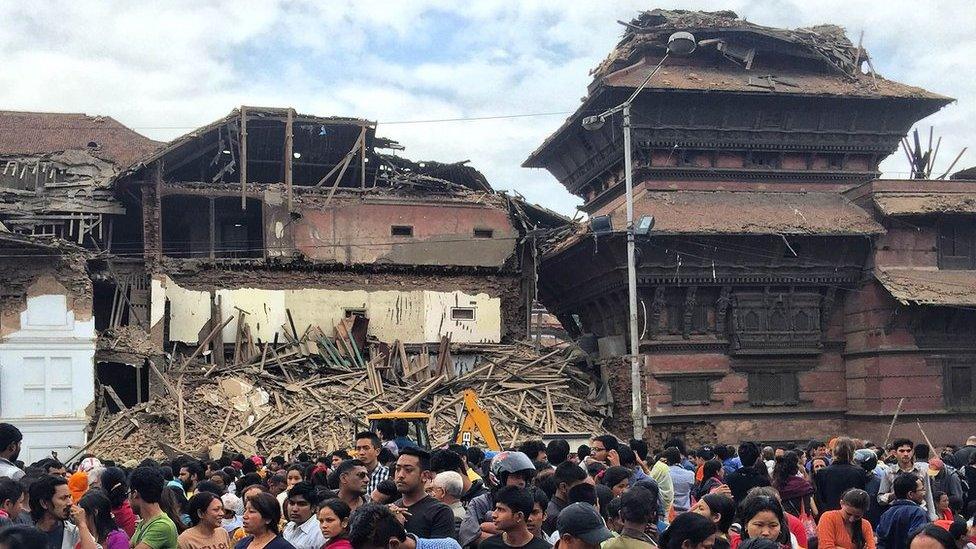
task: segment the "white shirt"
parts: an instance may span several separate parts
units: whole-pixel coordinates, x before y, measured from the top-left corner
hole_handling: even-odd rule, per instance
[[[321,531],[317,516],[313,514],[306,522],[301,525],[297,525],[293,522],[287,522],[282,536],[297,549],[320,549],[325,543],[325,539]]]

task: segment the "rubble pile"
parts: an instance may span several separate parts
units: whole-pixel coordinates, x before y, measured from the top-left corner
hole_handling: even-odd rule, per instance
[[[334,337],[327,337],[320,328],[308,329],[301,337],[287,336],[287,341],[256,345],[242,332],[234,346],[234,360],[221,365],[207,348],[206,340],[186,358],[173,357],[167,365],[150,362],[151,382],[162,389],[155,399],[128,409],[107,385],[89,430],[89,443],[78,452],[119,459],[186,454],[215,458],[224,453],[283,455],[306,451],[320,454],[339,449],[348,449],[354,433],[367,427],[366,414],[399,411],[427,412],[432,416],[428,425],[432,445],[448,443],[462,419],[464,389],[476,390],[481,407],[489,413],[500,443],[507,445],[548,432],[601,432],[604,412],[587,398],[598,391],[592,376],[577,363],[586,361],[584,355],[574,347],[537,352],[528,344],[452,344],[445,336],[435,350],[424,346],[410,354],[402,343],[384,344],[366,339],[365,319],[355,316],[337,325]],[[110,399],[121,412],[107,413]]]

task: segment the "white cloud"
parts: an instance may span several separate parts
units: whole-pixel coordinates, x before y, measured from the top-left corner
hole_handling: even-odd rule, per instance
[[[655,5],[629,0],[610,3],[593,0],[568,3],[490,0],[462,3],[443,0],[390,2],[339,0],[333,2],[226,1],[214,2],[146,3],[128,2],[54,2],[0,6],[0,56],[4,61],[0,108],[84,112],[112,115],[155,139],[168,139],[221,116],[238,104],[291,105],[304,112],[360,116],[380,120],[381,133],[402,141],[409,157],[448,160],[470,159],[497,188],[515,188],[532,200],[570,214],[577,203],[546,171],[521,169],[520,162],[562,123],[563,116],[423,124],[383,125],[383,121],[417,120],[573,110],[585,92],[589,72],[617,42],[621,29],[616,20],[628,20],[640,10],[658,6],[708,10],[731,9],[757,23],[775,26],[808,26],[828,22],[844,25],[854,40],[862,29],[878,70],[886,76],[960,99],[922,123],[944,137],[938,167],[943,170],[964,145],[975,147],[956,168],[976,164],[976,79],[971,78],[976,57],[976,5],[971,0],[862,2],[822,0],[659,2]],[[900,153],[883,164],[891,172],[906,169]]]

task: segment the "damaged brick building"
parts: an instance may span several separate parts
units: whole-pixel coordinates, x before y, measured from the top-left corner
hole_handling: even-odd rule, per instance
[[[867,52],[851,43],[840,28],[831,25],[792,30],[769,28],[739,19],[734,13],[652,10],[635,17],[608,58],[596,68],[582,104],[523,164],[546,169],[585,203],[582,210],[611,230],[598,234],[585,225],[560,233],[545,244],[540,267],[540,298],[570,332],[606,357],[627,355],[628,320],[623,145],[619,119],[594,132],[583,129],[582,118],[623,102],[663,57],[670,34],[689,30],[701,44],[690,57],[670,57],[633,105],[635,218],[654,216],[654,229],[637,243],[638,313],[647,435],[656,438],[681,433],[694,440],[793,441],[847,432],[881,441],[900,402],[904,421],[894,432],[918,437],[914,419],[920,420],[935,443],[961,442],[974,417],[974,305],[976,297],[972,200],[976,200],[976,181],[880,181],[879,162],[894,152],[913,124],[950,103],[951,98],[877,76]],[[609,367],[620,417],[629,417],[629,368],[619,360]]]
[[[108,118],[68,115],[8,113],[0,153],[8,168],[2,177],[4,268],[22,272],[5,280],[0,365],[4,376],[40,376],[27,382],[48,397],[26,413],[53,418],[72,417],[61,438],[27,437],[33,456],[80,446],[95,396],[94,377],[122,407],[142,402],[155,390],[150,382],[152,367],[166,368],[165,352],[188,354],[202,343],[213,351],[210,360],[219,364],[235,342],[268,343],[320,327],[329,330],[345,318],[368,319],[368,335],[385,343],[400,342],[409,350],[436,346],[445,336],[455,343],[494,343],[525,338],[535,297],[534,242],[539,229],[567,223],[564,217],[494,190],[480,172],[464,163],[414,162],[397,155],[402,146],[376,135],[376,123],[360,119],[304,115],[287,108],[240,107],[227,116],[165,144],[151,141]],[[2,353],[19,338],[17,315],[46,329],[77,330],[62,337],[80,349],[67,371],[64,352],[42,359]],[[43,141],[19,151],[15,142],[52,126],[52,120],[75,132],[76,142]],[[91,137],[80,129],[87,124],[111,130]],[[47,360],[46,374],[37,374],[32,361]],[[58,395],[74,392],[66,405]],[[1,417],[15,419],[5,406]]]

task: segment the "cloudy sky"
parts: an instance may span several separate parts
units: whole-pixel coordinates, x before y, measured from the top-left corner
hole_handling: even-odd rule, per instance
[[[630,20],[638,11],[658,7],[714,10],[727,8],[760,25],[795,27],[831,22],[845,26],[855,42],[861,30],[879,74],[959,99],[921,124],[927,133],[930,123],[943,138],[937,169],[940,173],[964,146],[972,147],[956,168],[976,165],[976,0],[861,0],[587,1],[562,2],[479,0],[465,2],[404,0],[383,2],[340,0],[297,2],[257,1],[127,2],[23,2],[0,0],[0,56],[3,78],[0,87],[0,109],[81,112],[110,115],[150,137],[165,141],[224,115],[237,105],[292,106],[304,113],[363,117],[380,121],[380,134],[399,140],[413,159],[470,160],[499,189],[515,189],[531,200],[570,215],[580,201],[567,193],[546,171],[519,168],[522,161],[578,104],[589,81],[588,73],[612,48],[623,30],[616,20]],[[901,177],[907,166],[900,152],[883,164],[888,174]],[[450,121],[459,118],[479,118],[539,113],[544,115],[482,120]]]

